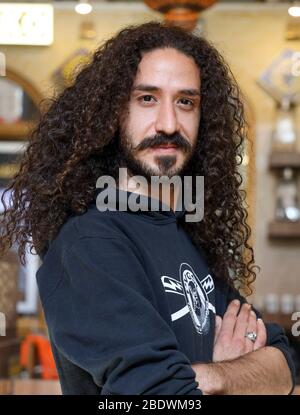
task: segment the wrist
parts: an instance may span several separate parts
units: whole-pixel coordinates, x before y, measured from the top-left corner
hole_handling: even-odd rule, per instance
[[[214,371],[214,375],[216,379],[216,383],[217,391],[214,393],[222,395],[226,394],[230,394],[229,389],[230,391],[230,380],[228,372],[227,373],[224,366],[224,362],[218,362],[210,364],[213,366],[212,370]]]
[[[199,388],[206,394],[224,394],[227,389],[227,381],[224,370],[221,363],[197,363],[192,365],[193,368],[196,374],[196,380],[199,384]]]

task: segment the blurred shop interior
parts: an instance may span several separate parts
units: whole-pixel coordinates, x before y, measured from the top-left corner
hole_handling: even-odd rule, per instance
[[[164,20],[183,26],[186,30],[195,31],[211,40],[226,59],[246,98],[246,108],[250,129],[251,144],[246,147],[242,170],[244,185],[248,195],[249,215],[256,262],[261,268],[254,286],[254,293],[250,300],[263,314],[265,320],[275,322],[284,327],[289,338],[300,384],[300,327],[295,327],[300,315],[300,3],[271,1],[161,0],[130,1],[100,0],[60,1],[0,2],[0,185],[1,194],[18,168],[18,159],[24,150],[29,132],[39,115],[41,101],[70,84],[79,68],[99,44],[127,25],[142,23],[151,20]],[[0,394],[60,394],[60,388],[34,275],[40,264],[37,256],[28,251],[26,265],[19,264],[16,245],[0,263]]]

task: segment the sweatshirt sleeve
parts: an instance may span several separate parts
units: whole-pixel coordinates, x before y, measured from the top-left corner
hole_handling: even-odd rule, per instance
[[[291,374],[293,385],[291,390],[289,394],[293,394],[292,393],[295,387],[296,381],[296,372],[295,365],[292,358],[289,346],[289,341],[287,337],[283,328],[276,323],[266,322],[264,321],[267,333],[267,345],[270,346],[275,347],[281,351],[284,355],[286,359],[291,372]],[[237,289],[228,286],[226,308],[232,300],[237,299],[242,303],[247,302],[247,300],[241,295]],[[252,308],[256,314],[258,318],[262,318],[261,314],[256,308],[252,306]],[[218,313],[222,318],[226,310],[225,308],[222,313]]]
[[[180,351],[175,334],[167,322],[160,314],[152,286],[146,274],[140,257],[134,246],[130,246],[126,239],[97,237],[81,237],[65,251],[62,262],[62,271],[54,289],[49,292],[42,282],[40,292],[49,333],[57,349],[69,360],[90,374],[97,385],[101,388],[101,395],[120,395],[141,394],[164,395],[203,395],[195,379],[195,373],[187,356]]]

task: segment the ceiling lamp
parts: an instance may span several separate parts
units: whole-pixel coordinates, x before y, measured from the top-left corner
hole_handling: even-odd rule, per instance
[[[300,17],[300,3],[298,2],[294,2],[292,6],[289,7],[288,12],[290,16],[295,17]]]
[[[164,14],[164,19],[166,23],[178,25],[189,31],[191,31],[196,27],[198,19],[199,13],[212,5],[218,1],[216,0],[143,0],[147,5],[154,10],[160,12]]]
[[[299,1],[294,1],[288,9],[288,14],[287,25],[285,31],[285,39],[288,40],[299,40],[300,38],[300,5]]]
[[[92,6],[89,2],[88,0],[79,0],[75,7],[75,11],[80,14],[89,14],[92,10]]]

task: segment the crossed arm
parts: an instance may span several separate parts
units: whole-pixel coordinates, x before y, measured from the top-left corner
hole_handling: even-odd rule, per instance
[[[228,307],[223,318],[217,316],[213,357],[213,363],[196,363],[191,366],[196,374],[196,379],[199,383],[199,388],[206,394],[290,394],[293,384],[290,370],[284,355],[279,349],[271,346],[266,346],[267,335],[265,326],[262,320],[257,318],[250,305],[246,303],[241,306],[239,300],[233,300]],[[254,342],[245,337],[246,331],[253,331],[257,333],[257,338]]]

